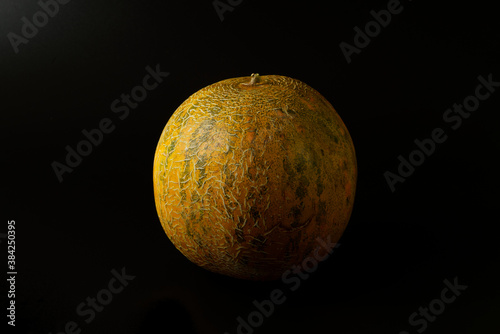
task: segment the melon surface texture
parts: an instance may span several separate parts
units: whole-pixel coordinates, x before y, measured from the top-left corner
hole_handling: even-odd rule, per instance
[[[329,102],[315,90],[299,80],[277,75],[253,75],[220,81],[198,91],[181,104],[168,121],[161,135],[155,152],[153,174],[155,204],[160,221],[168,237],[178,250],[195,264],[214,272],[239,278],[255,280],[276,280],[293,265],[300,265],[319,246],[317,237],[336,243],[346,228],[353,208],[357,176],[357,169],[354,145],[347,129],[340,117]]]

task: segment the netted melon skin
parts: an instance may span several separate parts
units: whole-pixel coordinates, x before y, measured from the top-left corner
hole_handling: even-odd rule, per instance
[[[250,76],[224,80],[203,88],[188,98],[174,113],[163,130],[155,153],[153,173],[154,193],[157,212],[166,234],[178,250],[194,263],[211,271],[238,278],[257,280],[276,280],[293,265],[299,264],[318,247],[317,237],[337,242],[346,228],[353,208],[357,176],[357,167],[354,146],[348,131],[340,117],[329,102],[315,90],[298,80],[282,76],[271,75],[260,77],[258,82],[250,85]]]

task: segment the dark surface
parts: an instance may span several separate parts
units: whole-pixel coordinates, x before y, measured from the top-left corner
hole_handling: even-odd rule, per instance
[[[442,119],[444,111],[475,92],[479,74],[500,81],[498,19],[492,5],[453,3],[439,8],[431,1],[401,1],[404,8],[348,65],[338,44],[343,41],[353,45],[354,26],[362,27],[372,19],[369,11],[387,8],[387,2],[341,1],[325,7],[317,2],[243,1],[221,22],[210,1],[70,1],[16,54],[6,36],[10,32],[20,33],[23,15],[29,18],[40,9],[35,1],[3,1],[0,5],[0,95],[4,217],[1,234],[7,231],[7,220],[16,220],[16,328],[19,333],[62,333],[67,321],[75,321],[84,333],[237,333],[237,316],[246,318],[255,308],[251,301],[267,299],[274,288],[285,290],[287,299],[254,333],[399,333],[406,330],[413,334],[421,327],[410,325],[407,317],[440,296],[446,278],[469,287],[426,328],[425,333],[499,333],[500,301],[498,251],[499,89],[454,131]],[[255,73],[289,75],[315,88],[333,104],[351,133],[357,152],[359,175],[354,212],[339,249],[293,292],[281,282],[248,282],[212,274],[190,263],[172,245],[161,228],[154,205],[152,181],[152,163],[157,140],[170,115],[193,92],[219,80]],[[428,138],[436,126],[445,129],[448,139],[392,193],[384,177],[384,171],[397,172],[399,154],[407,157],[416,147],[413,140]],[[74,148],[83,137],[81,130],[96,128],[103,118],[110,118],[116,128],[60,183],[51,166],[52,161],[64,162],[66,144]],[[112,102],[141,82],[149,65],[171,74],[123,121],[109,108]],[[75,312],[78,305],[107,287],[113,273],[122,269],[136,277],[89,323]],[[6,238],[2,238],[2,254],[6,254]]]

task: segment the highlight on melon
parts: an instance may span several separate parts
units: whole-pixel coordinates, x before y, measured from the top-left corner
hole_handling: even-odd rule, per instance
[[[165,233],[178,250],[192,262],[210,271],[238,278],[254,280],[278,280],[284,272],[313,254],[318,245],[317,237],[337,242],[346,228],[353,208],[357,177],[357,166],[354,146],[348,130],[334,108],[321,94],[301,81],[284,76],[251,74],[252,76],[227,79],[205,87],[192,95],[178,107],[165,126],[155,152],[153,172],[154,194],[157,213]]]

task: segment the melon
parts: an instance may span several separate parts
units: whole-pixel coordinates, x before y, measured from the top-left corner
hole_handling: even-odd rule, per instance
[[[345,124],[332,106],[321,94],[301,81],[286,76],[254,74],[250,76],[227,79],[210,85],[193,94],[179,106],[169,119],[159,139],[154,157],[153,176],[155,205],[162,227],[173,245],[190,261],[210,271],[237,278],[253,280],[272,280],[280,278],[291,266],[299,264],[313,253],[318,246],[318,238],[337,242],[345,230],[353,208],[357,177],[357,166],[354,145]]]

